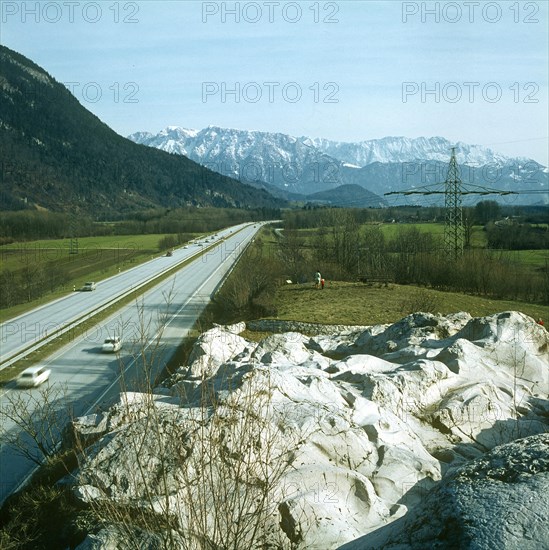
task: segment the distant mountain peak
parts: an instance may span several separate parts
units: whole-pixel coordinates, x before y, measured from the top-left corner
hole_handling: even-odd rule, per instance
[[[507,157],[482,146],[450,141],[442,136],[409,138],[402,136],[391,136],[358,142],[341,142],[305,136],[297,137],[288,134],[227,128],[212,125],[198,131],[173,127],[154,136],[135,134],[130,137],[133,141],[186,156],[211,169],[253,185],[267,184],[283,191],[308,196],[315,193],[334,189],[349,184],[356,184],[376,194],[444,181],[452,147],[456,147],[458,163],[467,167],[468,182],[493,187],[495,182],[507,189],[513,189],[533,182],[542,188],[547,180],[547,174],[539,164],[529,159]],[[345,186],[339,193],[348,192]]]

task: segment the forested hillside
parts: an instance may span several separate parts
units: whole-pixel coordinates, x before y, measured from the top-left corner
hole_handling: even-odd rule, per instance
[[[136,144],[118,135],[79,103],[66,88],[33,62],[6,47],[0,47],[0,210],[13,210],[34,207],[57,211],[84,212],[90,214],[139,210],[159,206],[176,207],[180,206],[265,207],[279,206],[281,202],[267,193],[211,171],[186,158]]]

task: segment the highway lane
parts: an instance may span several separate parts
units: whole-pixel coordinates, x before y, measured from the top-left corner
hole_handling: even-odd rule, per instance
[[[209,301],[211,294],[234,264],[236,259],[259,228],[258,224],[247,227],[218,244],[139,298],[136,302],[125,307],[86,334],[82,334],[47,360],[48,367],[52,369],[49,385],[57,398],[64,394],[57,404],[64,408],[69,407],[75,416],[83,415],[98,407],[106,407],[115,400],[124,388],[138,389],[144,381],[139,368],[143,361],[135,360],[144,342],[151,344],[149,351],[156,346],[156,337],[162,324],[163,328],[158,339],[159,345],[154,354],[155,359],[150,377],[154,378],[162,369],[166,361],[176,350],[181,340],[193,326],[198,316]],[[34,467],[32,461],[20,457],[5,441],[21,431],[11,422],[3,421],[0,451],[0,503],[16,489]],[[41,398],[41,389],[25,390],[15,389],[13,383],[5,387],[0,399],[0,412],[8,409],[10,401],[21,398],[26,401],[28,407],[34,407],[32,397]],[[105,336],[119,334],[124,342],[120,355],[103,354],[100,349]]]
[[[178,263],[184,261],[201,252],[202,248],[198,243],[207,246],[213,242],[204,238],[185,248],[180,248],[175,250],[172,257],[161,257],[155,258],[134,268],[104,280],[97,284],[97,290],[89,292],[75,292],[15,318],[0,324],[0,364],[6,360],[59,329],[100,307],[109,303],[116,297],[152,279]],[[243,224],[217,232],[217,240],[230,236],[247,224]]]

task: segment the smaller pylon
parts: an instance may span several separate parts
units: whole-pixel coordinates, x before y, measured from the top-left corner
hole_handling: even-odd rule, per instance
[[[464,232],[462,208],[462,183],[460,177],[460,173],[456,158],[454,146],[451,154],[445,186],[445,216],[444,239],[444,245],[446,254],[449,258],[454,260],[461,256],[463,252],[464,242]]]
[[[69,254],[77,254],[79,253],[78,246],[78,238],[71,238],[70,241],[69,250]]]

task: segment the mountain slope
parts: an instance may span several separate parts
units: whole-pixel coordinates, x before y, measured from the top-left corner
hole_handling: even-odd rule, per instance
[[[186,158],[137,145],[117,134],[81,105],[68,90],[40,67],[21,55],[4,47],[0,47],[0,161],[2,165],[0,209],[19,208],[27,204],[46,209],[101,214],[161,206],[170,207],[185,205],[214,206],[267,207],[279,206],[281,202],[265,192],[210,171]]]
[[[255,185],[262,181],[286,191],[308,195],[348,185],[359,185],[377,195],[445,181],[451,148],[456,145],[458,162],[461,166],[463,183],[519,192],[534,190],[538,193],[512,197],[515,202],[526,203],[549,202],[549,198],[542,193],[548,190],[548,173],[546,168],[531,159],[506,157],[484,147],[462,143],[454,144],[441,137],[411,139],[403,137],[392,137],[355,143],[347,143],[304,137],[297,138],[284,134],[219,128],[211,126],[199,131],[171,126],[155,135],[147,132],[139,132],[129,136],[130,140],[177,154],[182,154],[211,169]],[[392,197],[397,202],[411,200]],[[421,196],[415,202],[422,203]]]
[[[169,152],[185,155],[204,166],[222,174],[234,177],[245,183],[258,185],[263,182],[288,192],[306,195],[341,185],[341,181],[337,177],[342,163],[301,140],[286,134],[228,129],[211,126],[199,131],[189,130],[171,126],[156,135],[140,132],[128,136],[132,141]]]

